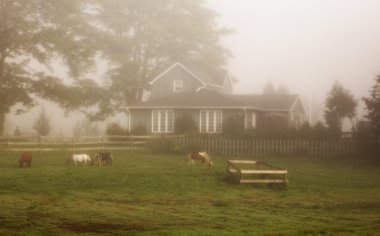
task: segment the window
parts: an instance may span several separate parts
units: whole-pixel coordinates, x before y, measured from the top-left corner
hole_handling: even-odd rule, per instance
[[[204,110],[200,111],[200,132],[203,133],[221,133],[222,131],[222,111],[214,110]]]
[[[152,111],[152,132],[155,133],[172,133],[174,130],[174,111],[170,110],[156,110]]]
[[[254,112],[248,112],[247,111],[245,120],[246,122],[246,129],[255,129],[256,127],[256,113]]]
[[[176,92],[182,92],[183,90],[183,80],[174,80],[173,83],[173,91]]]

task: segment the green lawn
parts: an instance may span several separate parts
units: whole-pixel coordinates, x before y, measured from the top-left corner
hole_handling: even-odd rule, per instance
[[[306,157],[267,157],[263,158],[243,157],[233,157],[240,159],[259,159],[289,170],[289,182],[288,187],[240,185],[226,171],[226,156],[213,156],[215,166],[210,169],[197,166],[188,168],[185,156],[177,155],[154,155],[147,153],[132,153],[125,151],[114,152],[115,158],[113,167],[74,167],[67,164],[68,153],[44,152],[42,158],[35,152],[31,169],[18,169],[19,153],[14,153],[9,156],[0,152],[0,235],[169,235],[380,235],[380,162],[364,160],[344,159],[322,160]]]

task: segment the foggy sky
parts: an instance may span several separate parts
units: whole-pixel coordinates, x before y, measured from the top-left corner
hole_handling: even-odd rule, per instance
[[[270,80],[275,86],[284,85],[293,93],[299,94],[304,97],[312,96],[314,110],[319,110],[320,116],[327,93],[336,80],[353,93],[360,103],[361,107],[359,111],[363,109],[363,103],[360,99],[364,96],[368,96],[368,91],[374,83],[375,74],[380,74],[380,0],[207,0],[209,7],[215,9],[220,15],[219,24],[235,29],[234,33],[222,39],[223,44],[233,52],[234,56],[229,62],[228,69],[232,75],[238,79],[239,83],[235,84],[235,93],[261,93],[265,84]],[[77,111],[67,118],[59,108],[45,103],[49,108],[47,112],[52,118],[57,119],[62,126],[54,127],[53,133],[58,134],[64,133],[69,135],[67,126],[72,126],[85,118]],[[33,132],[31,127],[41,107],[36,107],[26,114],[19,116],[8,115],[6,129],[9,134],[13,133],[14,127],[19,126],[24,133]]]
[[[375,75],[380,73],[380,1],[376,0],[208,0],[209,6],[214,9],[220,14],[219,23],[235,30],[233,34],[223,39],[224,45],[231,50],[234,56],[229,62],[228,69],[239,81],[235,86],[235,93],[261,93],[265,84],[270,81],[277,86],[283,84],[293,93],[297,93],[303,96],[313,95],[313,99],[323,104],[327,94],[336,79],[345,87],[352,92],[358,100],[364,96],[368,96],[370,88],[374,83]]]

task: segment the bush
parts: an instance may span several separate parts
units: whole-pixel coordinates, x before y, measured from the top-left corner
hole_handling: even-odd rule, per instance
[[[240,117],[236,116],[237,117],[232,117],[228,118],[224,123],[223,121],[223,133],[227,135],[240,135],[244,134],[245,130],[244,127],[244,123]]]
[[[185,113],[185,114],[177,119],[176,118],[175,127],[175,132],[178,134],[193,134],[197,132],[198,130],[196,123],[188,113]]]
[[[310,122],[305,122],[297,131],[299,137],[304,138],[311,138],[312,136],[312,129],[309,123]]]
[[[150,140],[150,142],[148,146],[152,153],[157,154],[169,154],[176,153],[180,152],[180,150],[175,144],[175,140],[172,138],[168,138],[164,136],[162,136]]]
[[[108,124],[106,129],[106,133],[108,136],[117,135],[129,135],[129,134],[128,130],[124,129],[117,123],[111,123],[109,124]]]
[[[317,122],[314,126],[312,130],[312,138],[321,139],[329,138],[330,134],[327,127],[322,124],[324,123],[320,122]]]
[[[143,125],[139,125],[131,131],[131,134],[136,135],[146,135],[147,133],[146,127]]]

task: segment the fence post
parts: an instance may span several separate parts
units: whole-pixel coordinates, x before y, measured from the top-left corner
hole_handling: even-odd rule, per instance
[[[102,136],[101,139],[102,147],[104,153],[105,151],[105,145],[104,140],[104,136]]]
[[[9,142],[9,137],[7,137],[7,143],[6,147],[7,153],[7,158],[9,158],[9,145],[10,147]]]
[[[72,137],[72,155],[76,154],[75,153],[75,137]]]
[[[39,153],[39,157],[41,157],[41,142],[42,138],[39,134],[38,139],[38,145]]]

